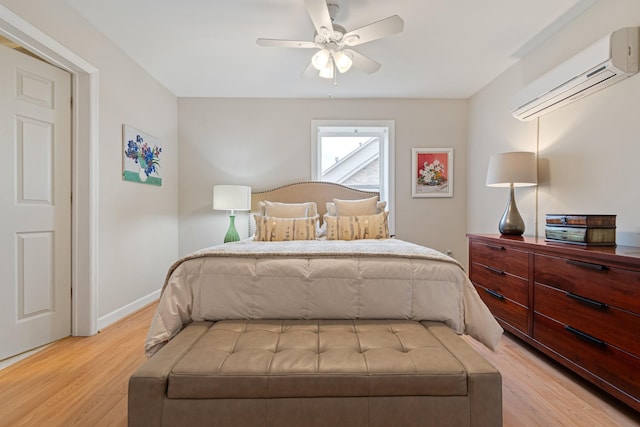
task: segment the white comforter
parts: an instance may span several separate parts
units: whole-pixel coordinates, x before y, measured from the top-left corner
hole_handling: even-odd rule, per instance
[[[177,261],[170,269],[145,344],[145,353],[149,358],[191,321],[233,319],[398,319],[443,321],[458,333],[467,333],[494,350],[503,331],[480,298],[459,263],[452,258],[434,250],[396,239],[383,240],[255,242],[249,240],[217,246],[193,253]]]

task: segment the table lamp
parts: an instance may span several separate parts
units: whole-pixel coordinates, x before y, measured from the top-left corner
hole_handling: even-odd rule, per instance
[[[537,165],[535,153],[529,152],[509,152],[494,155],[490,157],[486,181],[486,185],[492,187],[510,187],[510,198],[504,213],[499,223],[499,230],[501,234],[519,236],[523,234],[525,230],[524,222],[516,206],[514,195],[514,187],[518,187],[533,186],[537,185]]]
[[[229,217],[230,223],[224,239],[224,243],[239,241],[240,237],[235,227],[235,216],[234,211],[241,210],[249,211],[251,207],[251,187],[247,186],[233,185],[215,185],[213,189],[213,210],[225,210],[230,211]]]

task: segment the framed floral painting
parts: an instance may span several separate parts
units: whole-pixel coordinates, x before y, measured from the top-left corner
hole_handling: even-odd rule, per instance
[[[123,125],[123,180],[158,186],[162,186],[162,179],[160,175],[160,164],[162,152],[162,147],[160,141],[156,138],[127,125]]]
[[[412,148],[412,197],[453,197],[453,180],[454,174],[453,165],[453,148]]]

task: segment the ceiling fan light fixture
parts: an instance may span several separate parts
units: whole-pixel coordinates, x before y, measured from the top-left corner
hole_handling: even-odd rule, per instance
[[[350,50],[351,47],[374,41],[404,31],[404,21],[396,14],[350,31],[335,22],[336,15],[341,8],[335,2],[343,0],[303,0],[314,29],[313,41],[304,41],[257,38],[257,45],[265,47],[274,47],[318,49],[312,57],[303,74],[305,77],[314,70],[318,70],[320,77],[337,79],[337,72],[345,73],[353,67],[368,74],[376,72],[382,65],[355,50]]]
[[[340,73],[344,73],[350,69],[353,63],[352,57],[348,53],[341,51],[336,51],[333,55],[335,62],[336,67]]]
[[[331,56],[330,52],[326,49],[322,49],[312,56],[312,65],[319,71],[321,71],[327,67],[330,61],[330,56]]]
[[[332,59],[330,59],[324,68],[319,71],[319,76],[323,78],[330,79],[334,78],[334,63]]]

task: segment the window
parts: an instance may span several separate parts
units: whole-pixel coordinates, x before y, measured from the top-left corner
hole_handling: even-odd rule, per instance
[[[390,234],[395,234],[394,193],[394,121],[383,120],[365,121],[335,121],[313,120],[312,125],[312,147],[311,158],[312,180],[326,181],[333,182],[368,191],[376,191],[380,193],[381,200],[388,202]]]

